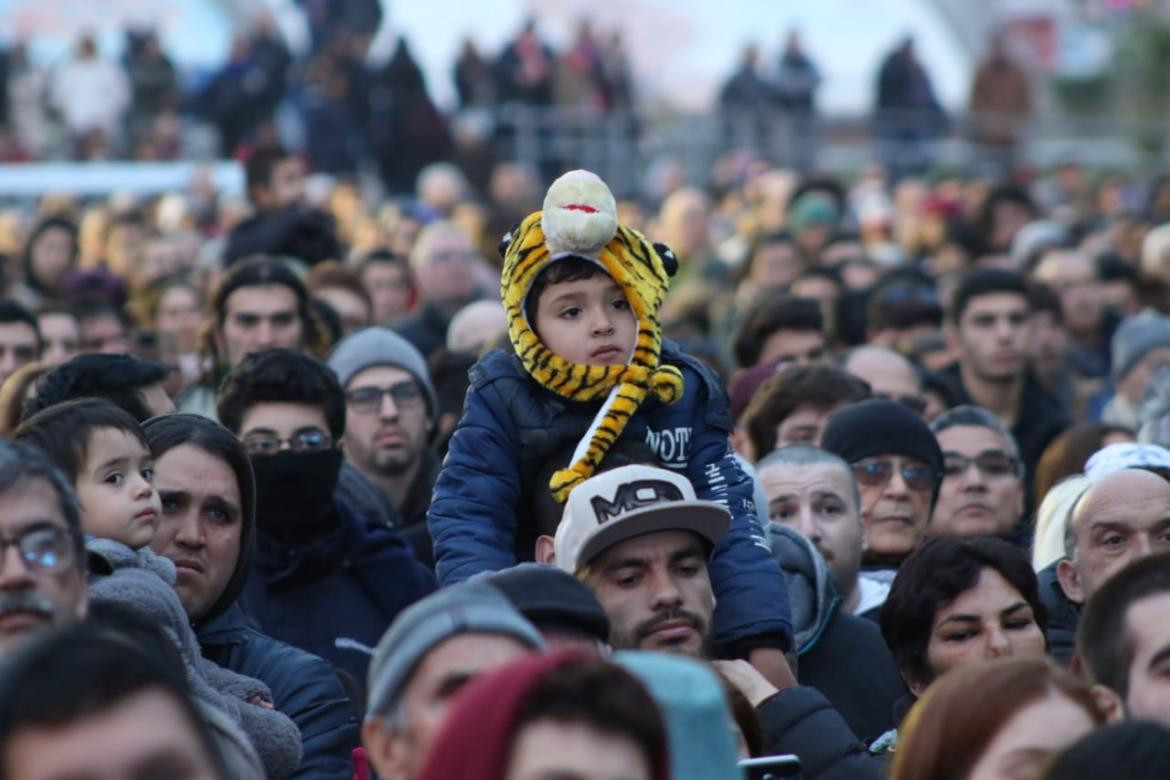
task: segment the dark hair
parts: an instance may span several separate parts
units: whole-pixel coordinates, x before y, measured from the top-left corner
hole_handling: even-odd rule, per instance
[[[143,424],[143,430],[156,461],[160,459],[170,450],[183,445],[190,445],[225,463],[232,470],[240,494],[241,506],[241,530],[239,555],[234,573],[217,600],[200,619],[205,620],[226,610],[239,596],[250,571],[254,547],[256,494],[253,470],[246,450],[240,440],[222,425],[200,415],[181,413],[174,413],[153,418]]]
[[[1083,473],[1086,462],[1091,456],[1103,447],[1105,438],[1114,434],[1126,434],[1132,436],[1133,431],[1123,426],[1099,422],[1080,422],[1062,432],[1047,445],[1037,463],[1034,476],[1035,498],[1038,505],[1050,489],[1066,477]]]
[[[1028,210],[1033,219],[1037,213],[1036,205],[1024,187],[1013,182],[1002,182],[992,187],[980,208],[976,218],[976,225],[979,233],[985,245],[985,251],[994,251],[1003,250],[1008,247],[995,247],[990,245],[995,217],[995,207],[1002,203],[1014,203]]]
[[[275,169],[280,163],[294,156],[280,145],[265,145],[256,148],[249,156],[244,166],[246,188],[250,198],[255,189],[269,187]]]
[[[307,291],[297,274],[282,260],[269,257],[255,257],[232,265],[216,290],[210,305],[210,312],[215,324],[208,323],[201,338],[201,351],[209,357],[209,369],[213,374],[218,368],[219,357],[214,330],[222,328],[225,322],[227,301],[234,292],[245,287],[284,286],[293,293],[297,302],[297,314],[302,324],[304,348],[316,354],[322,353],[329,343],[329,336],[320,318],[312,309]]]
[[[328,260],[315,265],[309,272],[305,280],[305,285],[311,294],[323,289],[333,288],[338,289],[343,289],[359,297],[365,304],[367,308],[372,309],[372,301],[369,293],[362,283],[359,272],[341,262],[333,260]]]
[[[259,403],[270,402],[297,403],[321,408],[334,441],[341,439],[345,429],[345,397],[336,376],[322,361],[295,350],[280,348],[269,348],[247,355],[224,379],[219,388],[217,414],[224,426],[237,435],[241,434],[242,421],[248,410]]]
[[[956,325],[960,322],[964,312],[975,298],[996,294],[1016,294],[1028,300],[1028,290],[1024,280],[1019,274],[1007,270],[992,268],[976,268],[963,273],[952,297],[949,315],[950,321]]]
[[[801,257],[791,234],[786,230],[762,234],[753,239],[744,255],[744,259],[740,264],[735,275],[738,282],[750,276],[758,254],[763,248],[778,245],[786,245],[792,248],[796,254],[797,261],[803,266],[807,267],[808,263]]]
[[[1012,717],[1029,705],[1049,695],[1062,695],[1081,708],[1096,725],[1103,725],[1105,718],[1084,682],[1046,659],[1033,657],[1009,657],[969,664],[949,672],[931,687],[906,718],[899,730],[898,744],[890,774],[891,780],[965,780],[994,737]]]
[[[1059,296],[1050,286],[1042,282],[1028,281],[1026,285],[1029,308],[1032,313],[1047,313],[1052,315],[1058,324],[1063,324],[1063,312]]]
[[[607,272],[596,262],[577,256],[569,256],[550,263],[538,273],[532,283],[524,302],[524,309],[529,325],[535,330],[536,316],[540,297],[550,285],[590,279],[600,274],[609,276]]]
[[[943,323],[943,309],[931,280],[918,272],[892,272],[878,281],[868,293],[866,308],[866,328],[878,332],[890,328],[910,328],[923,325],[937,327]]]
[[[1164,554],[1137,559],[1112,576],[1088,599],[1077,626],[1077,649],[1088,676],[1095,683],[1100,683],[1111,689],[1124,699],[1129,694],[1129,678],[1135,650],[1134,641],[1128,626],[1128,612],[1135,602],[1154,595],[1170,592],[1170,555]]]
[[[950,537],[932,537],[924,541],[902,564],[880,614],[881,631],[899,671],[906,679],[930,683],[935,675],[926,657],[936,612],[976,585],[985,569],[995,570],[1016,590],[1029,605],[1042,632],[1046,630],[1047,612],[1039,596],[1037,578],[1026,555],[1019,549],[1004,541],[988,538],[963,539]]]
[[[1107,250],[1097,254],[1094,258],[1094,264],[1097,278],[1103,282],[1123,281],[1136,291],[1140,289],[1140,273],[1135,265],[1127,261],[1119,252]]]
[[[59,291],[45,288],[42,280],[37,277],[33,262],[33,250],[37,243],[44,234],[51,230],[63,230],[69,233],[73,260],[76,261],[78,252],[78,228],[73,222],[61,216],[50,216],[37,223],[29,235],[24,245],[22,256],[22,263],[26,284],[35,291],[44,294],[51,294]]]
[[[448,420],[458,421],[462,416],[464,403],[470,382],[469,371],[477,363],[477,356],[441,349],[432,354],[428,362],[428,371],[438,399],[438,408],[430,413],[434,438],[434,447],[441,455],[446,453],[448,440],[455,430],[453,426],[450,431],[444,432],[440,429],[440,422],[446,415]]]
[[[821,410],[827,411],[839,405],[865,400],[871,396],[870,386],[865,381],[837,367],[825,365],[799,365],[788,367],[765,381],[754,394],[742,417],[742,423],[757,457],[762,457],[776,449],[778,426],[801,405],[809,404]]]
[[[1164,725],[1149,721],[1125,721],[1094,730],[1056,757],[1042,776],[1043,780],[1080,780],[1084,778],[1099,778],[1114,777],[1129,780],[1162,780],[1170,763],[1170,731]]]
[[[76,542],[78,565],[84,567],[83,540],[78,499],[70,481],[43,451],[28,443],[0,437],[0,495],[15,487],[26,486],[37,480],[47,482],[52,489],[59,509]]]
[[[802,298],[774,291],[767,291],[750,304],[744,313],[732,341],[733,354],[739,367],[750,367],[756,365],[767,339],[775,333],[784,330],[824,332],[824,321],[819,301],[809,298]]]
[[[38,354],[41,348],[42,342],[39,325],[36,316],[27,308],[16,300],[10,299],[0,299],[0,324],[8,324],[21,323],[29,325],[35,332]]]
[[[637,745],[653,777],[664,776],[666,772],[667,740],[665,725],[657,704],[641,682],[629,672],[615,664],[601,659],[582,658],[547,670],[533,685],[524,698],[517,712],[513,734],[518,736],[527,725],[544,720],[565,724],[581,724],[601,733],[629,738]]]
[[[85,397],[103,398],[124,410],[138,421],[143,422],[152,415],[141,395],[140,390],[163,381],[170,372],[170,368],[164,364],[143,360],[126,354],[85,354],[76,357],[50,371],[38,384],[35,396],[26,403],[23,415],[25,420],[44,409],[69,400]]]
[[[14,433],[14,438],[32,445],[44,452],[72,483],[76,483],[86,462],[93,433],[97,430],[106,428],[124,432],[135,437],[149,450],[149,445],[137,420],[121,408],[106,400],[94,398],[80,398],[60,403],[42,410],[23,422]]]
[[[195,733],[220,777],[224,777],[222,758],[192,699],[181,668],[145,650],[133,639],[120,634],[115,627],[96,624],[79,623],[34,639],[6,663],[0,678],[0,744],[11,745],[13,737],[23,729],[57,729],[82,719],[100,716],[133,697],[151,691],[161,691],[180,708],[188,728]],[[8,779],[8,761],[6,755],[0,762],[0,780]]]

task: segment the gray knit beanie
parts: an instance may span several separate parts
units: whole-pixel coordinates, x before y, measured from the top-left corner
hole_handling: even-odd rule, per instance
[[[374,366],[391,366],[400,368],[410,373],[424,390],[431,419],[437,415],[438,402],[426,362],[421,353],[408,341],[390,329],[382,327],[370,327],[355,332],[341,340],[334,348],[327,361],[328,366],[335,372],[343,390],[357,373]]]
[[[1126,318],[1117,329],[1112,340],[1112,370],[1114,382],[1123,379],[1147,353],[1156,348],[1170,347],[1170,316],[1159,314],[1153,310],[1148,309],[1140,313]]]

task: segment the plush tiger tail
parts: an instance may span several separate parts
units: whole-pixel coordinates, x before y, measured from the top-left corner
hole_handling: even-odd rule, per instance
[[[620,436],[629,420],[650,392],[663,403],[672,403],[683,394],[683,379],[681,373],[676,367],[667,365],[651,370],[642,366],[629,366],[626,373],[630,375],[612,389],[573,454],[570,466],[554,472],[549,484],[555,499],[562,504],[576,486],[593,475],[601,460]]]

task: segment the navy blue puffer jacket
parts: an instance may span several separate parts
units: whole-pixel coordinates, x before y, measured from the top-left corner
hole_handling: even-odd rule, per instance
[[[545,389],[527,374],[518,358],[498,350],[486,354],[470,371],[471,382],[460,423],[450,440],[448,455],[439,474],[427,521],[434,544],[437,574],[441,584],[456,583],[484,570],[499,570],[515,564],[518,531],[517,513],[531,490],[544,487],[533,484],[552,455],[571,449],[587,429],[600,404],[570,402]],[[711,369],[664,341],[661,360],[682,370],[685,386],[684,397],[669,406],[649,397],[629,421],[621,438],[643,441],[655,452],[661,465],[688,476],[700,499],[718,501],[729,508],[733,519],[729,532],[714,551],[709,573],[717,601],[712,639],[723,648],[752,646],[754,638],[771,637],[787,643],[791,630],[785,581],[772,555],[754,507],[752,481],[738,465],[727,441],[731,426],[726,393]]]

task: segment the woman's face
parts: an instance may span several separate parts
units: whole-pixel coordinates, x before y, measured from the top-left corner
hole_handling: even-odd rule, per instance
[[[1020,709],[1002,725],[967,776],[967,780],[1034,780],[1048,761],[1054,756],[1093,730],[1096,724],[1084,708],[1062,693],[1052,692]]]
[[[45,230],[40,234],[32,248],[31,261],[33,273],[40,282],[50,288],[56,287],[72,265],[74,258],[73,236],[67,229],[60,227],[53,227]]]
[[[1031,607],[1021,594],[995,569],[984,567],[976,584],[936,610],[927,652],[927,660],[934,680],[957,667],[980,660],[1013,656],[1043,656],[1046,650],[1044,634],[1037,623]],[[912,681],[909,687],[920,697],[930,682]]]

